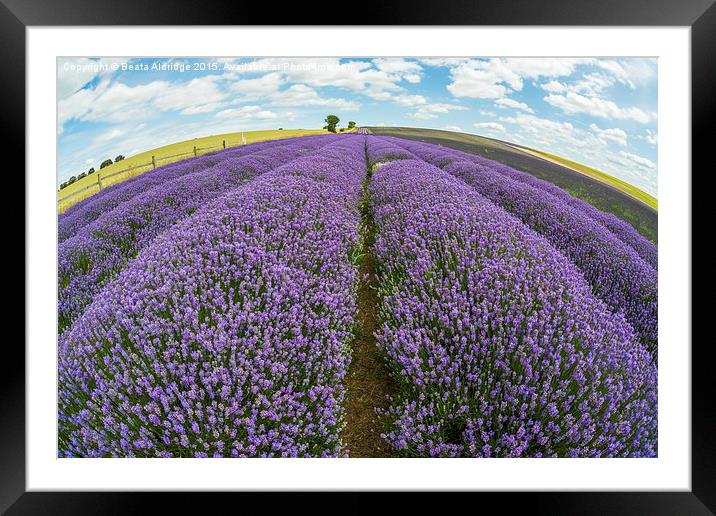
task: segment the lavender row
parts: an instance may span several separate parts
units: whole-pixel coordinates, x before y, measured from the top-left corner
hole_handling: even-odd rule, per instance
[[[494,172],[474,163],[465,161],[455,161],[443,169],[466,183],[479,193],[517,217],[536,232],[542,235],[580,269],[598,297],[605,301],[615,314],[623,314],[637,332],[644,345],[656,356],[658,341],[658,273],[630,247],[583,213],[548,193]]]
[[[167,181],[135,197],[103,215],[58,246],[58,327],[60,334],[78,317],[96,294],[144,248],[159,234],[209,201],[247,182],[254,177],[284,164],[335,140],[337,137],[302,139],[268,148],[260,152],[234,159],[227,159],[210,168]]]
[[[358,272],[356,262],[360,249],[358,204],[365,168],[363,136],[347,136],[316,154],[297,159],[220,198],[162,235],[102,292],[61,341],[59,379],[59,448],[61,456],[177,457],[334,456],[340,453],[339,429],[342,423],[343,386],[349,356],[346,345],[353,332]]]
[[[369,137],[366,141],[366,151],[368,162],[368,167],[373,168],[378,164],[400,159],[415,159],[414,155],[402,147],[384,138]]]
[[[524,172],[519,171],[500,163],[472,154],[449,148],[441,147],[435,145],[389,137],[381,137],[395,145],[399,144],[422,159],[436,166],[443,168],[452,162],[458,160],[464,160],[471,161],[501,174],[549,193],[582,212],[611,232],[619,239],[633,248],[655,270],[658,266],[658,251],[657,246],[642,235],[630,224],[610,214],[603,212],[591,204],[571,195],[555,185]]]
[[[92,196],[72,206],[58,217],[58,242],[62,242],[74,235],[82,228],[95,220],[104,213],[148,190],[167,181],[206,169],[228,158],[235,158],[261,151],[276,145],[276,142],[268,141],[233,148],[223,151],[181,161],[162,166],[129,179],[109,186]]]
[[[414,154],[466,182],[478,192],[516,216],[537,232],[543,235],[579,267],[598,296],[608,304],[613,311],[624,315],[637,331],[643,343],[655,356],[658,343],[658,273],[634,249],[579,209],[546,191],[496,172],[491,168],[463,159],[452,150],[422,143],[408,142],[408,146]]]
[[[387,164],[374,174],[370,188],[377,228],[375,251],[379,266],[382,324],[378,337],[399,386],[389,408],[382,413],[388,426],[384,437],[395,452],[403,456],[496,457],[589,457],[654,456],[657,452],[657,368],[625,319],[612,313],[593,293],[576,267],[544,239],[454,177],[422,161],[405,160]]]

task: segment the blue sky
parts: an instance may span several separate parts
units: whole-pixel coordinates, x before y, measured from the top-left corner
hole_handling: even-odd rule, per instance
[[[558,154],[610,173],[657,196],[657,59],[643,58],[304,58],[130,59],[110,58],[58,58],[58,183],[119,154],[128,156],[169,143],[219,133],[277,128],[319,128],[327,114],[339,115],[342,127],[351,119],[359,125],[411,126],[453,130],[502,139]]]

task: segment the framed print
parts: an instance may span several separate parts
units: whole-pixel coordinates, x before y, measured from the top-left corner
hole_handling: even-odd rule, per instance
[[[699,221],[692,198],[693,171],[703,162],[713,111],[715,9],[709,2],[657,3],[647,12],[635,1],[595,9],[589,2],[543,3],[412,5],[408,12],[384,5],[337,25],[296,25],[290,9],[267,19],[257,6],[197,10],[188,3],[3,2],[4,126],[11,128],[7,149],[25,149],[26,229],[26,339],[3,379],[3,508],[11,514],[141,511],[149,497],[186,506],[185,490],[244,496],[256,491],[351,491],[355,500],[373,491],[457,491],[510,500],[538,512],[708,514],[715,510],[712,387],[703,341],[692,338],[692,224]]]

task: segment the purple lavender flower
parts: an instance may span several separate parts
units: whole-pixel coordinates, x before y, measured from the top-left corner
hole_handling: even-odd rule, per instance
[[[238,158],[227,158],[212,167],[166,181],[135,196],[102,215],[58,246],[58,271],[59,281],[58,304],[58,326],[61,333],[79,316],[95,294],[114,277],[117,273],[158,235],[182,218],[189,215],[209,201],[245,184],[254,177],[330,143],[340,137],[331,135],[290,140]]]
[[[544,239],[454,177],[424,162],[406,159],[385,165],[374,174],[370,188],[378,231],[375,250],[379,265],[382,326],[378,336],[400,388],[383,415],[388,426],[384,438],[398,454],[409,456],[540,457],[585,457],[652,456],[656,454],[657,422],[656,367],[626,320],[595,297],[577,268]]]
[[[316,153],[296,159],[222,196],[162,234],[95,297],[93,302],[61,339],[59,381],[59,447],[61,456],[184,457],[256,457],[333,456],[339,454],[344,395],[343,380],[349,360],[348,343],[353,333],[357,276],[355,257],[360,247],[358,202],[366,172],[364,136],[343,135]]]
[[[453,150],[422,143],[411,143],[407,145],[415,155],[432,162],[441,164],[445,171],[459,178],[472,187],[479,193],[516,216],[536,232],[546,237],[553,245],[578,266],[596,294],[617,314],[623,314],[639,335],[640,339],[655,356],[658,340],[658,272],[639,255],[637,251],[576,205],[543,189],[509,177],[503,166],[496,171],[490,162],[480,159],[484,164],[477,164],[473,159],[467,160]]]

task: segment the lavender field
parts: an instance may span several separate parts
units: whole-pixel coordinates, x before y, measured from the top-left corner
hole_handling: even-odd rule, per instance
[[[658,321],[657,246],[626,222],[541,179],[480,156],[419,141],[359,132],[309,136],[239,146],[167,165],[105,189],[68,209],[58,220],[58,453],[59,457],[651,457],[658,455],[657,415]]]

